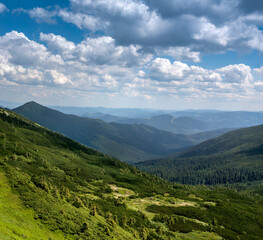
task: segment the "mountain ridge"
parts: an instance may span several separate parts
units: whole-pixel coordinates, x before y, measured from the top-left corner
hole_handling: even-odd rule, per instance
[[[115,123],[106,123],[101,120],[85,118],[62,113],[56,110],[50,109],[34,102],[30,102],[12,110],[32,120],[37,122],[42,125],[66,135],[86,145],[102,151],[110,155],[112,155],[129,162],[134,161],[138,161],[172,153],[178,151],[194,144],[196,140],[190,138],[186,136],[178,134],[177,135],[147,126],[143,125],[127,125]],[[123,153],[119,149],[124,149]],[[103,142],[99,140],[103,138]]]
[[[224,188],[209,189],[201,186],[193,187],[178,185],[173,185],[157,177],[150,175],[116,159],[108,156],[86,147],[58,133],[52,131],[13,112],[0,108],[0,199],[0,238],[5,239],[37,239],[50,240],[79,239],[90,240],[94,239],[139,240],[163,240],[198,239],[202,240],[237,239],[260,239],[263,233],[263,201],[260,197],[241,194]]]

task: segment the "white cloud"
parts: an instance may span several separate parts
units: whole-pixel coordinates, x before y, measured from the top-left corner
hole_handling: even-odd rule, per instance
[[[172,48],[176,48],[189,49],[189,54],[176,55],[176,60],[185,60],[181,56],[197,62],[199,61],[199,57],[198,52],[216,52],[230,50],[242,51],[252,49],[263,51],[262,40],[262,32],[257,26],[262,23],[262,16],[258,14],[252,13],[244,16],[238,7],[238,1],[210,1],[208,0],[183,2],[178,0],[158,1],[113,0],[108,1],[104,0],[93,1],[89,0],[71,0],[72,12],[72,16],[78,19],[77,15],[86,16],[95,16],[98,21],[108,22],[106,26],[103,26],[106,33],[115,39],[120,45],[137,44],[148,47],[149,46],[154,48],[159,47],[166,48],[166,52],[173,54]],[[80,28],[84,28],[80,24],[75,23]]]
[[[259,82],[255,82],[254,86],[255,84],[255,87],[256,91],[261,92],[263,92],[263,81],[257,81]]]
[[[155,58],[151,63],[149,67],[150,71],[150,77],[154,79],[157,79],[161,81],[173,81],[182,80],[182,79],[187,71],[189,71],[189,69],[188,65],[178,61],[174,61],[172,64],[168,59],[162,58]]]
[[[222,75],[223,81],[230,83],[242,83],[248,85],[252,84],[253,78],[250,67],[243,64],[239,64],[237,65],[231,65],[221,68],[217,70],[216,71]]]
[[[28,10],[23,10],[28,13],[30,17],[34,19],[38,22],[45,22],[51,24],[55,24],[56,22],[54,18],[57,14],[57,12],[55,11],[50,11],[43,8],[38,7],[27,11]]]
[[[60,56],[52,54],[45,46],[38,43],[34,41],[28,39],[23,33],[19,33],[15,31],[6,34],[0,38],[0,76],[6,80],[20,84],[39,85],[61,84],[65,84],[70,82],[63,74],[51,69],[55,67],[59,68],[65,64]],[[52,77],[51,81],[45,78],[46,74],[45,71],[50,71],[50,74]]]
[[[263,77],[263,67],[259,67],[261,68],[256,68],[255,67],[254,72],[262,77]]]
[[[202,17],[200,20],[200,24],[201,24],[199,32],[193,35],[193,38],[197,40],[204,40],[206,41],[215,43],[220,45],[225,46],[228,44],[229,40],[229,27],[227,26],[220,27],[216,27],[214,24],[210,23],[207,19]]]
[[[223,52],[228,50],[241,51],[239,52],[255,50],[263,52],[263,35],[260,27],[263,25],[263,19],[260,13],[255,11],[244,12],[241,8],[238,0],[230,1],[213,1],[207,0],[197,1],[191,0],[184,2],[177,0],[169,0],[165,1],[157,0],[99,0],[95,1],[87,0],[70,0],[70,5],[62,9],[57,6],[53,8],[35,8],[31,10],[23,10],[38,22],[55,23],[57,17],[61,18],[65,22],[73,24],[80,29],[87,29],[92,32],[103,31],[104,34],[114,39],[116,45],[129,46],[129,45],[140,46],[160,55],[168,55],[179,61],[188,60],[195,62],[200,62],[200,53],[204,52],[213,53]]]
[[[110,37],[106,36],[95,38],[87,38],[78,44],[68,41],[63,37],[52,34],[46,34],[40,33],[40,39],[46,42],[51,49],[59,51],[59,52],[64,59],[71,59],[77,60],[83,63],[91,65],[109,65],[132,66],[139,66],[145,63],[151,59],[152,55],[143,52],[140,46],[133,45],[127,46],[117,46],[114,39]]]
[[[53,50],[57,50],[61,52],[63,52],[67,50],[70,51],[73,49],[75,49],[75,43],[72,42],[67,40],[67,39],[59,35],[56,35],[52,33],[47,34],[41,33],[40,34],[40,40],[43,41],[47,42],[49,48]]]
[[[142,16],[146,13],[148,12],[148,8],[146,5],[139,1],[127,0],[98,0],[94,2],[95,1],[89,0],[70,0],[71,3],[75,9],[89,11],[96,10],[96,12],[101,11],[103,11],[109,14],[119,16],[119,15],[126,16],[130,16],[133,18],[134,15]]]
[[[29,68],[25,68],[19,65],[15,65],[6,61],[6,59],[0,55],[0,82],[2,82],[2,80],[9,85],[13,85],[14,83],[19,84],[39,84],[43,81],[43,77],[42,72],[39,71],[35,69]]]
[[[9,61],[14,64],[24,66],[46,66],[51,63],[56,64],[64,64],[60,56],[52,54],[47,50],[45,46],[38,43],[34,41],[29,40],[23,33],[19,33],[15,31],[11,31],[13,32],[6,33],[4,36],[0,37],[0,45],[2,52]]]
[[[114,40],[110,37],[87,38],[83,41],[76,44],[59,35],[41,33],[40,38],[47,46],[28,39],[24,34],[13,31],[0,37],[0,85],[6,87],[31,86],[32,94],[38,92],[33,90],[41,86],[46,97],[50,91],[54,98],[55,90],[60,86],[59,94],[72,97],[73,93],[79,92],[82,96],[96,94],[106,100],[113,101],[124,98],[154,101],[168,96],[174,99],[182,98],[186,101],[194,101],[202,99],[216,99],[221,100],[253,98],[256,91],[262,91],[263,67],[253,70],[244,64],[230,65],[217,69],[211,70],[177,61],[172,62],[165,58],[158,58],[152,59],[152,54],[145,54],[139,46],[117,46]]]
[[[75,13],[64,10],[60,10],[58,13],[59,18],[60,17],[66,22],[75,24],[78,28],[83,29],[88,29],[92,31],[100,30],[104,30],[109,24],[106,22],[102,21],[98,18],[94,16],[80,13]]]
[[[204,69],[204,68],[196,66],[189,66],[184,63],[176,61],[172,63],[167,59],[157,58],[150,63],[148,68],[149,72],[148,75],[150,79],[158,81],[159,91],[179,94],[180,92],[186,95],[194,92],[199,94],[196,95],[207,95],[208,92],[214,92],[215,94],[230,93],[230,92],[240,94],[252,94],[254,86],[254,79],[251,68],[243,64],[235,65],[229,65],[225,67],[213,70]]]
[[[199,62],[201,61],[200,57],[200,53],[201,52],[193,51],[188,47],[156,47],[156,54],[160,56],[161,55],[165,55],[170,56],[176,60],[182,61],[189,60],[195,62]]]
[[[125,44],[129,43],[140,44],[144,41],[150,41],[161,35],[164,30],[165,32],[167,28],[165,24],[171,25],[167,21],[162,19],[155,11],[150,11],[148,6],[140,1],[126,0],[108,0],[110,1],[103,0],[93,1],[87,0],[83,1],[77,0],[72,0],[71,4],[73,7],[75,17],[78,13],[89,16],[93,14],[103,22],[105,22],[107,28],[105,32],[118,40],[118,42]]]
[[[72,84],[72,81],[66,76],[62,73],[59,72],[55,70],[47,70],[46,72],[51,78],[54,83],[59,85]]]

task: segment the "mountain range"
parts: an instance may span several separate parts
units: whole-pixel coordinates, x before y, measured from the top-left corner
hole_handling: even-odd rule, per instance
[[[176,118],[168,114],[164,114],[166,115],[161,115],[149,117],[144,119],[130,119],[114,120],[119,123],[130,124],[142,124],[153,127],[163,130],[178,134],[192,134],[201,132],[215,130],[220,128],[213,127],[213,125],[193,118],[187,117],[180,117]]]
[[[126,124],[142,124],[163,130],[178,134],[191,134],[208,131],[212,131],[220,129],[235,129],[263,124],[263,112],[254,112],[236,111],[228,112],[207,110],[205,111],[188,111],[181,111],[165,113],[157,112],[153,112],[152,115],[142,118],[136,118],[115,116],[107,113],[107,114],[99,112],[90,112],[83,114],[83,116],[96,119],[100,119],[106,122],[114,122]]]
[[[169,240],[182,239],[199,240],[240,239],[244,240],[261,239],[263,234],[263,201],[260,196],[240,193],[223,187],[211,189],[203,186],[194,187],[175,184],[171,184],[159,178],[141,171],[118,160],[86,147],[58,133],[52,131],[13,112],[0,108],[0,239],[12,239],[75,240],[80,239],[89,240],[93,239],[140,240]],[[224,145],[219,152],[224,151],[231,151],[229,147]],[[190,155],[196,155],[194,148]],[[220,142],[214,141],[215,146]]]
[[[115,108],[95,107],[79,107],[59,106],[48,106],[51,108],[67,114],[72,114],[80,116],[85,116],[90,117],[87,115],[95,115],[99,114],[104,115],[111,115],[116,117],[127,118],[143,118],[152,116],[157,115],[161,115],[161,114],[173,112],[174,111],[168,110],[161,110],[151,109],[131,108]]]
[[[61,133],[81,143],[127,162],[137,162],[171,154],[179,151],[212,137],[217,136],[228,130],[227,129],[208,133],[206,138],[206,134],[198,135],[189,135],[175,134],[142,124],[131,124],[107,123],[98,119],[92,119],[63,113],[43,106],[34,102],[30,102],[12,110],[50,129]]]

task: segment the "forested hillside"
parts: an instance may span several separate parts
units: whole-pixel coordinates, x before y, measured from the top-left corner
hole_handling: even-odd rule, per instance
[[[187,184],[205,184],[209,185],[222,184],[234,184],[241,183],[246,185],[251,184],[260,184],[263,179],[263,125],[236,130],[225,134],[220,137],[204,142],[181,153],[162,159],[139,163],[138,166],[142,169],[172,181]]]
[[[52,132],[12,112],[0,109],[0,199],[0,239],[8,239],[121,239],[157,239],[161,240],[172,239],[260,239],[263,234],[263,202],[261,197],[247,196],[223,188],[211,189],[203,187],[187,187],[180,185],[172,185],[158,178],[142,172],[131,166],[86,147],[57,133]]]

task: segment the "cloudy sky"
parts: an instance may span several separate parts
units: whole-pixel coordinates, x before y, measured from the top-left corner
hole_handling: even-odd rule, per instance
[[[263,1],[255,0],[90,0],[5,0],[0,1],[0,100],[21,103],[32,100],[49,105],[159,108],[166,109],[187,109],[263,110]]]

